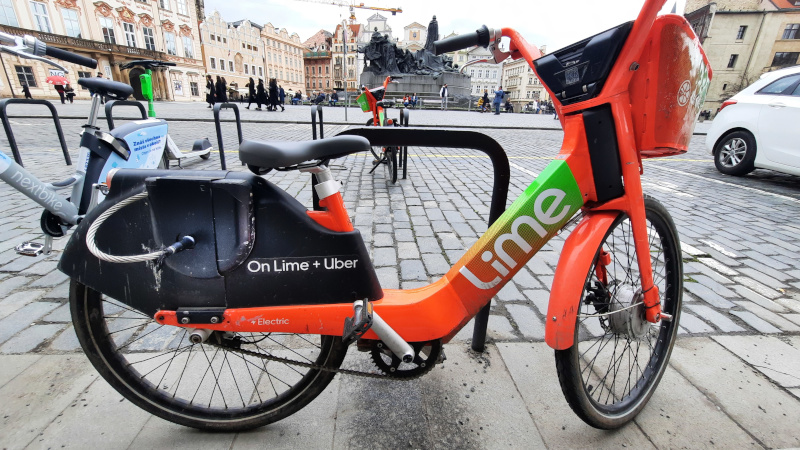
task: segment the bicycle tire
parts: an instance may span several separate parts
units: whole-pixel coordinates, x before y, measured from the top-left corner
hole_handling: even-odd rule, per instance
[[[672,315],[672,320],[651,324],[645,320],[643,305],[627,310],[620,309],[638,301],[634,285],[641,287],[629,219],[625,214],[619,214],[597,251],[585,283],[576,323],[574,344],[568,349],[555,351],[556,366],[563,394],[573,411],[590,426],[603,429],[619,428],[630,421],[643,409],[655,390],[666,368],[677,335],[682,299],[682,262],[677,230],[667,210],[655,199],[645,196],[645,204],[654,281],[659,290],[662,311]],[[611,254],[611,263],[607,265],[607,283],[602,283],[595,268],[602,249]],[[607,292],[598,291],[596,282],[606,287]],[[609,315],[603,317],[591,316],[604,313]]]
[[[395,147],[387,147],[385,150],[388,167],[388,174],[391,184],[396,184],[397,180],[398,169],[397,162],[397,152]]]
[[[91,362],[105,380],[123,396],[139,407],[163,419],[186,426],[211,431],[236,431],[256,428],[282,419],[300,410],[320,394],[335,376],[333,372],[298,367],[230,351],[223,347],[188,342],[186,328],[159,325],[151,318],[80,283],[72,280],[70,284],[70,301],[74,327],[81,346]],[[243,340],[240,347],[248,350],[338,368],[347,352],[339,337],[302,335],[245,333],[236,335]]]

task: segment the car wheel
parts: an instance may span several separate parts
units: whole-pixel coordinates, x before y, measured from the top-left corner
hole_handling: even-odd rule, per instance
[[[749,132],[743,131],[735,131],[724,136],[715,146],[714,153],[715,166],[721,172],[728,175],[738,176],[745,175],[751,172],[755,169],[754,162],[756,154],[756,145],[754,137]]]

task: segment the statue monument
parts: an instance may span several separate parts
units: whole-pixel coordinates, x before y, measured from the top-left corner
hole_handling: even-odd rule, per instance
[[[428,27],[427,39],[424,47],[415,53],[405,49],[401,49],[385,35],[381,35],[375,27],[369,43],[359,47],[358,52],[364,54],[364,67],[361,75],[360,84],[373,88],[382,85],[386,76],[393,75],[403,77],[398,81],[399,85],[390,86],[389,92],[397,92],[400,96],[415,93],[428,96],[437,95],[442,84],[448,84],[450,95],[456,99],[468,96],[471,89],[469,77],[459,73],[458,66],[454,65],[452,59],[445,55],[435,55],[433,51],[433,43],[439,39],[437,19],[434,15]]]

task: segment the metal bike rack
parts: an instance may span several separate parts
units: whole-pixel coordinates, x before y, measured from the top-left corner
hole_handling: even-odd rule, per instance
[[[398,154],[399,166],[403,168],[402,179],[407,179],[407,163],[408,153],[407,155],[408,148],[407,146],[403,146],[398,148],[400,151],[399,156]],[[406,107],[400,111],[400,127],[409,127],[409,120],[410,112]]]
[[[422,128],[360,127],[342,131],[337,135],[355,135],[367,138],[372,145],[379,146],[396,145],[422,147],[466,148],[483,152],[489,156],[493,166],[494,178],[491,204],[488,223],[489,227],[502,215],[505,210],[510,180],[510,167],[507,155],[499,143],[485,134],[473,131],[443,130]],[[479,352],[484,351],[491,301],[475,316],[473,333],[472,350]]]
[[[226,171],[226,163],[224,155],[224,149],[221,131],[220,114],[220,109],[232,109],[235,115],[239,144],[241,144],[243,140],[242,128],[241,124],[240,113],[237,105],[233,103],[216,103],[213,108],[213,111],[217,136],[218,148],[220,157],[221,169]]]
[[[311,109],[312,138],[312,139],[317,141],[317,123],[316,118],[319,114],[319,138],[324,140],[323,109],[321,105],[312,105],[310,109]]]
[[[7,108],[9,104],[33,104],[44,105],[48,107],[51,113],[53,119],[63,154],[67,165],[72,165],[71,159],[60,123],[60,119],[56,110],[52,103],[46,100],[36,99],[23,99],[9,98],[0,100],[0,118],[6,133],[9,144],[17,164],[23,166],[21,158],[7,112]]]
[[[133,106],[138,107],[141,114],[141,118],[144,119],[148,118],[146,109],[144,107],[141,103],[137,101],[121,100],[112,100],[105,103],[105,113],[107,121],[109,131],[114,129],[115,127],[112,111],[115,106]]]

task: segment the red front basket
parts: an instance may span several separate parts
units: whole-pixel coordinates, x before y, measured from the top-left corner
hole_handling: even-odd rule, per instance
[[[688,22],[679,15],[664,15],[656,19],[638,62],[640,66],[631,81],[629,88],[636,144],[642,158],[660,157],[681,154],[686,152],[712,76],[712,72],[706,56],[696,36]]]

